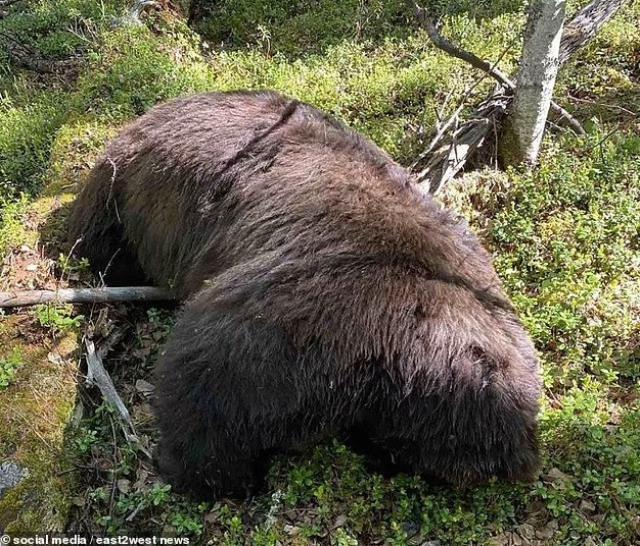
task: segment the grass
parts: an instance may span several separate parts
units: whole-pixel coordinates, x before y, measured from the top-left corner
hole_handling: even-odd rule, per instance
[[[142,453],[124,439],[113,413],[92,390],[84,393],[85,418],[64,444],[84,468],[73,493],[59,486],[50,456],[22,492],[35,500],[45,491],[65,515],[74,504],[71,529],[107,533],[174,533],[226,545],[276,545],[435,544],[447,545],[528,543],[569,546],[634,545],[640,542],[640,271],[640,141],[637,113],[640,109],[640,5],[626,8],[559,76],[556,97],[586,124],[588,136],[580,140],[564,135],[547,135],[540,167],[533,171],[468,173],[441,197],[446,204],[467,218],[494,254],[496,268],[535,342],[543,363],[545,392],[540,426],[544,463],[539,480],[530,485],[493,483],[465,492],[434,486],[414,476],[383,477],[370,470],[362,459],[339,443],[324,444],[302,455],[274,460],[263,494],[248,501],[195,504],[160,482]],[[0,20],[0,30],[16,34],[43,59],[60,67],[56,75],[41,76],[19,69],[0,47],[0,250],[4,255],[24,242],[33,211],[45,216],[59,204],[69,202],[106,142],[122,124],[164,100],[194,92],[240,88],[273,88],[319,106],[366,134],[404,165],[409,164],[425,144],[424,128],[432,127],[449,91],[444,116],[478,75],[432,47],[403,1],[291,2],[251,0],[213,2],[189,28],[178,13],[151,14],[142,27],[119,25],[122,1],[38,0]],[[50,400],[45,379],[54,372],[40,346],[76,335],[81,319],[65,310],[45,307],[28,314],[30,345],[16,342],[15,326],[0,331],[3,351],[0,366],[1,404],[11,402],[12,416],[0,430],[2,456],[24,445],[24,461],[33,461],[45,451],[34,432],[62,450],[62,432],[69,418],[69,403],[60,404],[54,420],[36,399]],[[125,315],[111,309],[100,323],[127,331],[108,363],[145,446],[155,437],[144,388],[160,344],[172,327],[173,313],[165,309],[131,310]],[[430,9],[442,15],[443,33],[485,58],[496,59],[507,49],[500,67],[513,72],[517,59],[523,15],[521,2],[430,2]],[[41,413],[50,422],[19,438],[18,416]],[[87,265],[71,263],[62,253],[57,269],[67,276],[83,274]],[[487,80],[467,99],[470,107],[492,87]],[[52,518],[52,501],[30,512]],[[64,223],[52,220],[54,238],[63,238]],[[64,375],[64,391],[72,399],[76,384]],[[585,2],[571,2],[571,11]]]

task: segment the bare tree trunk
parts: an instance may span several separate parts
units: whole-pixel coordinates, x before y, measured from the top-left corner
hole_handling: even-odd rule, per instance
[[[500,145],[500,157],[504,165],[514,165],[522,163],[535,164],[537,160],[551,101],[559,64],[559,54],[566,0],[531,0],[525,33],[523,49],[512,108],[506,122]]]

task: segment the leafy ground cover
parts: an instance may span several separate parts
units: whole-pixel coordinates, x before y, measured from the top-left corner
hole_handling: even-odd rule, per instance
[[[114,415],[78,372],[77,338],[87,326],[112,349],[106,363],[132,415],[143,446],[151,447],[155,436],[148,403],[153,391],[149,376],[157,350],[171,328],[174,309],[117,306],[87,309],[38,308],[0,317],[0,457],[28,466],[31,475],[0,502],[0,528],[37,531],[40,526],[107,533],[174,533],[220,544],[442,545],[457,544],[633,545],[640,543],[640,122],[640,5],[627,7],[561,74],[556,95],[589,129],[584,140],[552,133],[547,137],[540,167],[532,172],[470,172],[448,189],[441,200],[467,218],[495,255],[496,267],[534,339],[544,365],[545,396],[541,424],[544,464],[537,482],[526,485],[489,484],[466,492],[435,486],[413,476],[383,477],[370,470],[362,459],[335,441],[298,457],[275,460],[262,494],[250,500],[195,504],[161,483],[143,452],[125,440]],[[364,133],[407,166],[418,153],[438,116],[448,113],[479,75],[433,48],[414,22],[412,11],[403,0],[272,2],[248,0],[193,6],[189,25],[182,5],[162,3],[163,10],[146,14],[142,26],[124,24],[125,1],[37,0],[16,4],[0,21],[0,110],[0,252],[4,258],[0,289],[49,287],[89,281],[85,264],[68,259],[64,242],[66,210],[97,154],[122,124],[161,101],[192,92],[241,88],[274,88],[321,107]],[[523,15],[520,2],[432,2],[431,8],[443,14],[444,33],[487,59],[499,59],[507,72],[516,66]],[[468,98],[470,107],[492,87],[486,80]],[[8,35],[28,46],[29,56],[23,59]]]

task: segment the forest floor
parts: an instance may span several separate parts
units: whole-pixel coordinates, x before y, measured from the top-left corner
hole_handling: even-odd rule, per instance
[[[61,530],[113,534],[173,534],[224,545],[523,545],[640,545],[640,67],[640,3],[634,2],[609,23],[596,40],[561,71],[555,98],[585,124],[586,138],[553,132],[546,137],[540,167],[531,172],[486,170],[464,174],[439,199],[467,219],[494,255],[495,265],[539,351],[544,369],[544,395],[540,434],[544,464],[534,484],[492,483],[463,492],[426,483],[418,476],[382,477],[340,443],[332,442],[295,457],[274,460],[264,490],[252,499],[197,503],[175,493],[159,479],[145,453],[156,439],[148,402],[154,391],[149,374],[162,342],[171,330],[175,308],[149,305],[43,306],[0,314],[0,528],[11,534]],[[247,88],[273,88],[322,108],[372,139],[405,166],[421,152],[438,117],[450,114],[479,74],[431,46],[404,0],[297,0],[238,0],[213,3],[186,22],[187,3],[161,2],[135,25],[124,0],[22,0],[0,11],[0,290],[94,284],[85,262],[70,259],[64,220],[74,196],[106,141],[125,123],[163,100],[195,92]],[[500,60],[504,72],[515,71],[524,16],[522,3],[514,0],[430,2],[442,15],[443,33],[485,59]],[[90,330],[99,348],[111,348],[104,362],[132,416],[141,445],[126,441],[114,410],[103,403],[98,390],[86,382],[86,366],[80,359],[83,335]],[[466,98],[466,114],[487,94],[492,84],[486,80]],[[570,12],[585,3],[572,1]]]

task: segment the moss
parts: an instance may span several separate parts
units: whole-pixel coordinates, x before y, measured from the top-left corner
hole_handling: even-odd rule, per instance
[[[22,241],[26,241],[28,237],[24,224],[24,220],[29,204],[27,198],[22,198],[21,200],[7,204],[4,207],[0,206],[0,256],[4,256],[11,248],[17,246]]]
[[[74,194],[90,169],[93,165],[96,158],[103,150],[106,141],[115,134],[116,128],[110,124],[103,124],[91,119],[81,119],[74,122],[68,122],[59,129],[52,144],[48,167],[45,177],[47,182],[43,194],[52,197],[62,197],[69,194]]]
[[[75,405],[77,367],[75,335],[71,334],[56,340],[51,347],[35,346],[22,339],[20,333],[24,329],[19,318],[8,317],[0,346],[0,354],[20,350],[23,362],[14,381],[0,396],[0,456],[11,461],[28,470],[28,476],[15,488],[11,490],[0,501],[0,527],[10,533],[31,533],[44,530],[60,531],[64,529],[70,501],[70,493],[73,482],[70,463],[65,448],[65,433]]]
[[[202,7],[197,13],[196,30],[217,47],[221,45],[238,49],[248,46],[268,54],[279,53],[291,58],[298,58],[306,54],[321,53],[336,45],[347,42],[380,42],[387,38],[403,39],[414,33],[417,26],[414,15],[414,9],[403,0],[376,0],[365,2],[358,0],[345,0],[337,3],[331,0],[280,2],[273,2],[266,0],[242,0],[233,2],[197,3]],[[523,2],[510,0],[492,1],[485,0],[477,1],[459,0],[451,2],[433,1],[420,3],[433,13],[446,14],[447,18],[458,15],[467,20],[493,20],[505,14],[517,14]]]

